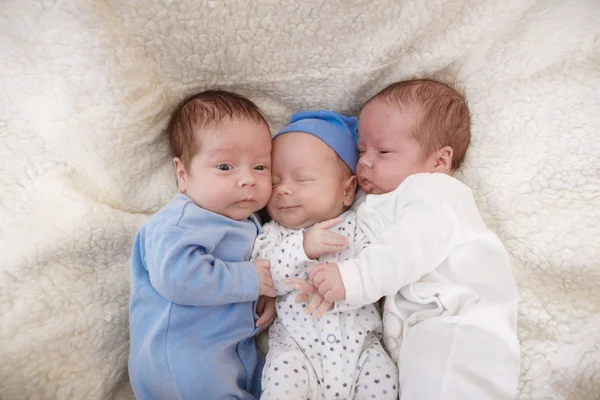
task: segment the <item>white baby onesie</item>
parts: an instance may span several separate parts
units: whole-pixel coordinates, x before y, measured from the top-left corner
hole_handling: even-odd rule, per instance
[[[477,209],[471,190],[455,178],[444,174],[418,174],[408,177],[395,191],[382,195],[368,195],[357,211],[358,225],[372,243],[354,259],[339,264],[346,291],[346,302],[351,305],[367,304],[385,294],[384,321],[384,344],[399,366],[400,399],[512,399],[516,392],[520,362],[516,323],[518,295],[507,252],[498,237],[486,227]]]
[[[336,304],[335,308],[319,319],[304,314],[305,303],[296,303],[295,299],[299,292],[283,281],[294,277],[307,279],[311,268],[318,262],[335,262],[356,256],[367,243],[364,233],[357,229],[355,211],[348,211],[342,215],[344,221],[329,230],[348,237],[348,246],[340,253],[323,256],[316,260],[308,259],[303,248],[303,231],[285,228],[273,221],[266,224],[255,243],[252,259],[265,258],[271,261],[271,271],[277,296],[276,303],[277,317],[269,331],[269,350],[263,374],[261,399],[279,399],[283,400],[298,399],[397,399],[397,368],[380,343],[382,319],[376,305],[372,304],[361,307],[348,307],[343,303]]]

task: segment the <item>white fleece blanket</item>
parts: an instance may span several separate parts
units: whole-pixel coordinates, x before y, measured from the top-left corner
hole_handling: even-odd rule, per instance
[[[274,0],[204,1],[43,1],[3,0],[0,7],[0,399],[132,399],[127,381],[129,262],[130,249],[137,227],[174,195],[174,178],[163,130],[171,107],[187,93],[211,87],[227,88],[248,95],[262,107],[276,131],[294,111],[326,107],[353,114],[367,98],[395,79],[430,77],[459,83],[464,88],[473,114],[473,142],[465,165],[458,177],[473,188],[484,219],[504,241],[510,253],[521,294],[519,329],[523,357],[519,399],[600,399],[600,23],[600,2],[593,0],[405,0],[352,0],[279,2]]]

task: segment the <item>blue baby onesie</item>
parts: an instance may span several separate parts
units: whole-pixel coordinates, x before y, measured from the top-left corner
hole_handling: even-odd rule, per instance
[[[254,241],[261,228],[254,218],[237,221],[198,207],[187,195],[177,194],[174,199],[141,227],[137,234],[133,248],[131,274],[129,375],[137,400],[218,399],[230,398],[254,399],[259,397],[263,361],[256,349],[254,336],[257,332],[255,306],[259,293],[258,277],[253,264],[249,261]]]

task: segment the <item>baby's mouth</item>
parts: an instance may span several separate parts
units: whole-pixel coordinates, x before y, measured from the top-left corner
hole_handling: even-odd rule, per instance
[[[245,204],[249,204],[255,201],[254,200],[251,196],[247,196],[237,201],[236,204],[244,205]]]
[[[281,206],[280,209],[286,210],[291,209],[297,208],[297,206]]]
[[[363,177],[361,177],[359,182],[360,186],[365,192],[369,192],[373,187],[374,186],[372,182],[367,179]]]

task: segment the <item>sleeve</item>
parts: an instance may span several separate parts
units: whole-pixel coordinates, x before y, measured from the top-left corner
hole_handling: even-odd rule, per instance
[[[258,276],[253,264],[249,262],[225,262],[215,257],[210,253],[215,246],[215,232],[207,232],[203,235],[197,231],[191,232],[174,226],[168,231],[164,231],[159,235],[155,233],[151,235],[146,243],[146,263],[151,284],[159,294],[173,303],[189,306],[208,306],[253,301],[258,298],[259,290]]]
[[[354,255],[356,256],[360,254],[369,244],[369,240],[362,230],[357,226],[354,233]],[[362,307],[367,304],[350,304],[345,301],[336,301],[333,310],[330,312],[341,312],[350,311]],[[339,268],[342,268],[341,264]]]
[[[346,291],[346,303],[356,305],[364,305],[372,303],[385,296],[394,294],[405,285],[415,282],[439,266],[449,253],[451,246],[452,218],[426,203],[414,203],[401,211],[395,218],[395,222],[384,231],[376,242],[369,245],[355,258],[338,263]]]
[[[328,312],[343,312],[350,311],[363,307],[370,303],[364,304],[355,304],[357,305],[347,303],[346,301],[336,301],[334,304],[334,308]]]
[[[263,231],[256,240],[253,252],[252,259],[262,258],[270,260],[270,270],[275,290],[278,296],[284,295],[294,290],[294,287],[283,282],[289,278],[295,278],[308,279],[309,268],[316,262],[309,259],[304,252],[303,243],[303,234],[301,230],[295,231],[288,236],[281,238],[277,231],[277,228],[274,222],[269,222],[263,226]]]
[[[354,246],[355,256],[359,255],[370,243],[369,240],[362,230],[357,226],[355,230],[354,239]]]

